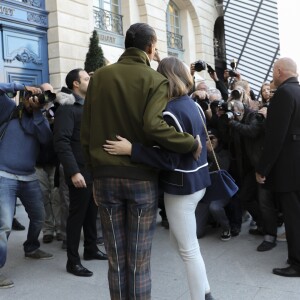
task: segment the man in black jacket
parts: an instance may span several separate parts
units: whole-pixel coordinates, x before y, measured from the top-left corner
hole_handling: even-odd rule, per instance
[[[57,94],[57,101],[60,105],[56,111],[54,129],[54,146],[60,161],[63,165],[66,182],[69,188],[70,204],[66,230],[67,238],[67,253],[68,259],[66,268],[68,272],[78,276],[91,276],[94,274],[82,266],[78,252],[81,230],[83,227],[84,237],[84,260],[90,260],[95,259],[102,260],[106,260],[107,256],[98,249],[96,245],[97,232],[96,231],[96,224],[97,208],[93,200],[92,185],[92,175],[86,167],[80,142],[80,133],[81,119],[84,101],[90,77],[84,69],[74,69],[67,74],[66,79],[67,88],[62,88],[61,92]]]
[[[291,58],[282,58],[275,62],[273,70],[273,79],[277,90],[274,95],[268,109],[268,116],[266,122],[266,137],[264,145],[264,149],[258,166],[256,170],[256,179],[258,183],[263,184],[269,189],[276,193],[282,207],[284,219],[288,249],[288,262],[291,266],[284,268],[276,268],[272,270],[274,274],[287,277],[300,277],[300,182],[300,88],[299,84],[296,64]]]

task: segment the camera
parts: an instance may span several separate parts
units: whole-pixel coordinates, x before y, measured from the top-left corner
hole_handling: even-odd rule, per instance
[[[207,66],[207,72],[210,74],[214,73],[215,71],[210,65],[206,64]]]
[[[51,92],[52,91],[48,90],[40,94],[34,94],[30,91],[23,91],[22,95],[21,93],[20,95],[20,99],[27,99],[31,97],[37,97],[38,99],[39,104],[44,105],[53,102],[56,98],[56,94]]]
[[[221,110],[225,112],[231,112],[232,110],[232,106],[230,102],[228,102],[220,101],[218,105],[219,110]]]
[[[229,76],[232,77],[236,77],[239,75],[235,72],[236,66],[237,68],[237,63],[235,59],[232,59],[230,63],[231,69],[230,71],[229,69]]]
[[[33,94],[30,92],[26,92],[31,95],[28,96],[30,97],[34,97],[35,95],[38,99],[38,102],[43,105],[54,101],[56,98],[56,94],[51,92],[52,91],[48,90],[40,94]]]
[[[206,70],[206,64],[203,60],[199,60],[194,63],[194,67],[195,71],[200,72],[204,70]]]
[[[197,102],[201,107],[203,111],[204,111],[208,110],[209,106],[209,102],[210,104],[208,97],[207,99],[207,95],[204,99],[200,99],[198,95],[194,95],[193,100]]]
[[[240,100],[242,96],[242,92],[240,90],[236,89],[234,90],[232,90],[230,95],[232,100]]]
[[[229,70],[229,76],[232,77],[236,77],[239,75],[233,70]]]
[[[239,112],[235,112],[233,109],[232,103],[230,102],[220,102],[218,106],[219,110],[221,110],[225,112],[222,116],[224,118],[228,121],[234,119],[235,116],[239,116],[242,114]]]

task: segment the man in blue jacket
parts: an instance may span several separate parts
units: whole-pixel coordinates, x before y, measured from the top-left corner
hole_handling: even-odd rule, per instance
[[[0,216],[0,269],[5,265],[7,254],[7,243],[11,230],[15,206],[17,197],[21,200],[28,214],[30,221],[27,238],[23,245],[25,253],[25,258],[42,259],[50,259],[54,256],[39,249],[40,245],[38,238],[44,222],[44,209],[42,193],[35,172],[35,164],[40,145],[50,142],[52,134],[47,120],[43,116],[41,110],[42,105],[36,96],[29,96],[28,90],[34,95],[40,93],[40,90],[32,87],[28,87],[15,83],[10,83],[6,84],[0,83],[0,207],[1,211]],[[17,91],[24,91],[25,88],[25,97],[21,103],[17,108],[15,102],[9,97],[13,97]],[[0,288],[7,288],[15,286],[11,280],[0,274]]]

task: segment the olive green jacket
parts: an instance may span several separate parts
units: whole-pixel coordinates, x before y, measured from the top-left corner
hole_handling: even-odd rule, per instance
[[[138,142],[148,146],[159,145],[169,150],[181,153],[187,153],[195,150],[195,140],[191,135],[177,132],[174,127],[169,127],[164,120],[162,114],[168,100],[167,94],[168,82],[166,78],[150,67],[150,63],[146,53],[136,48],[127,48],[116,63],[100,68],[95,72],[90,81],[84,106],[81,127],[81,141],[89,166],[92,170],[94,177],[114,177],[147,180],[156,180],[157,170],[145,165],[131,162],[129,156],[117,156],[106,153],[103,149],[103,145],[107,139],[116,140],[115,136],[119,135],[126,138],[132,142]]]

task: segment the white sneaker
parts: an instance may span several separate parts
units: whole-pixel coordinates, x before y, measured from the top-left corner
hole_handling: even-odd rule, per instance
[[[14,283],[9,279],[2,275],[0,275],[0,289],[9,288],[10,288],[14,287]]]

